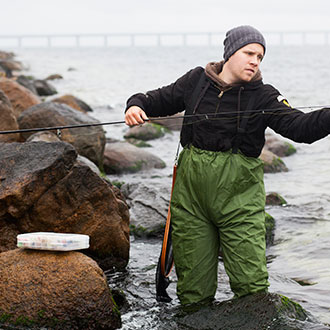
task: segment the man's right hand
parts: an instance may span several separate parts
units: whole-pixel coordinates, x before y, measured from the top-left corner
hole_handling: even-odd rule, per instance
[[[125,116],[125,123],[129,126],[139,125],[144,123],[148,118],[146,114],[140,107],[136,106],[132,106],[126,111]]]

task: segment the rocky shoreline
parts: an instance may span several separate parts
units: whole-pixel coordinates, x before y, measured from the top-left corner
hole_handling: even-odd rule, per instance
[[[142,126],[131,128],[124,137],[127,141],[107,139],[101,126],[72,128],[39,132],[24,132],[0,135],[0,278],[0,326],[13,328],[104,329],[116,329],[121,327],[120,310],[124,304],[107,285],[104,271],[123,271],[128,263],[130,246],[129,236],[158,239],[162,236],[169,202],[170,188],[149,187],[143,184],[118,183],[110,182],[105,175],[111,174],[132,173],[167,166],[160,158],[142,148],[149,140],[162,137],[172,129],[167,121],[157,120]],[[15,59],[14,53],[0,52],[0,131],[28,130],[40,127],[74,126],[100,122],[91,116],[92,108],[83,101],[70,94],[48,99],[58,93],[49,81],[53,79],[63,79],[59,74],[52,75],[43,80],[19,75],[24,66]],[[247,300],[254,299],[254,303],[261,308],[265,301],[272,302],[256,316],[256,323],[250,323],[246,329],[258,329],[262,326],[271,329],[303,329],[303,323],[314,327],[309,329],[327,329],[299,306],[272,293],[262,298],[254,297],[213,306],[209,311],[191,312],[173,320],[163,320],[164,330],[170,323],[172,329],[184,329],[188,323],[193,330],[211,310],[212,315],[223,318],[223,305],[231,317],[228,322],[234,323],[235,314],[230,314],[235,304],[236,313],[244,311],[249,314]],[[85,251],[68,253],[22,250],[16,248],[16,235],[23,233],[44,231],[85,234],[90,236],[91,246]],[[272,135],[267,135],[266,145],[260,157],[264,162],[265,173],[288,171],[282,158],[295,152],[294,147]],[[275,221],[269,214],[267,218],[267,246],[272,244]],[[267,203],[281,205],[287,202],[274,192],[267,195]],[[230,329],[213,325],[205,320],[197,329]],[[180,119],[177,119],[176,130],[180,125]],[[273,318],[281,319],[280,323]],[[237,325],[236,329],[244,329]]]

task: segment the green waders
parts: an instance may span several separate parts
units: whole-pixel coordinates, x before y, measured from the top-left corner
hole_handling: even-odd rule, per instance
[[[178,276],[177,293],[182,304],[187,304],[211,300],[215,296],[217,285],[218,256],[220,245],[222,250],[225,269],[229,277],[232,290],[237,297],[260,291],[266,291],[269,285],[265,253],[265,194],[263,180],[263,164],[261,160],[245,156],[240,153],[207,151],[191,147],[184,149],[180,154],[176,180],[171,203],[172,238],[174,259],[176,270]]]

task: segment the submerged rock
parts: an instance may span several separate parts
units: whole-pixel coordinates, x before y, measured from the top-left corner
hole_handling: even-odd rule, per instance
[[[317,321],[311,314],[306,311],[298,304],[294,302],[287,297],[272,293],[260,293],[240,298],[213,304],[213,305],[199,308],[191,305],[190,310],[186,308],[175,316],[174,320],[157,329],[174,329],[223,330],[260,330],[264,329],[277,330],[326,330],[328,328]]]
[[[54,102],[44,102],[35,106],[31,107],[18,118],[19,129],[42,127],[66,126],[75,125],[95,123],[99,123],[99,121],[88,115],[75,110],[68,106],[67,105]],[[103,163],[103,157],[105,142],[105,134],[101,126],[97,126],[93,127],[85,127],[66,129],[61,130],[61,139],[72,144],[76,149],[79,154],[89,159],[101,168]],[[30,132],[21,134],[24,140],[34,133]]]
[[[90,235],[90,249],[83,251],[93,257],[105,269],[117,268],[122,269],[127,265],[129,257],[129,217],[128,208],[123,198],[114,191],[111,185],[88,167],[77,161],[77,155],[75,150],[70,144],[62,142],[33,142],[29,143],[8,143],[0,145],[0,224],[7,228],[7,232],[12,234],[32,232],[48,232],[78,233]],[[0,243],[9,245],[1,246],[0,250],[5,251],[13,248],[14,242],[0,239]]]
[[[25,326],[31,329],[39,329],[43,327],[50,329],[118,329],[121,325],[120,315],[112,298],[104,273],[92,259],[79,252],[55,252],[17,249],[0,254],[0,325]]]
[[[278,206],[282,205],[286,205],[287,203],[287,201],[279,194],[275,192],[271,192],[266,195],[266,205],[278,205]]]
[[[142,170],[146,170],[154,168],[164,168],[167,164],[158,157],[127,142],[120,141],[120,142],[107,143],[105,147],[104,158],[104,169],[105,173],[110,174],[130,173],[134,173]]]

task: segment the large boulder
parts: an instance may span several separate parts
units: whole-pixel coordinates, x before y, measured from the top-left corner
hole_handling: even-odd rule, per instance
[[[165,226],[169,203],[170,193],[170,187],[165,187],[162,185],[157,185],[149,186],[142,183],[126,183],[121,188],[121,190],[125,196],[130,209],[130,225],[131,233],[137,236],[145,237],[152,236],[161,237],[163,234]]]
[[[84,113],[91,112],[93,111],[91,107],[86,103],[80,99],[72,95],[68,94],[67,94],[60,97],[54,99],[51,101],[60,103],[65,104],[75,109]]]
[[[167,164],[158,157],[127,142],[121,141],[111,143],[107,143],[105,147],[104,158],[104,169],[107,174],[132,173],[137,172],[141,170],[146,170],[154,168],[164,168]]]
[[[28,143],[0,144],[0,222],[7,227],[9,232],[20,233],[44,231],[85,234],[90,236],[90,248],[85,252],[98,261],[101,267],[105,269],[114,268],[124,268],[127,264],[129,256],[129,217],[128,208],[123,198],[117,194],[109,183],[81,162],[76,162],[77,155],[75,150],[70,144],[62,142],[32,142]],[[2,251],[12,248],[12,241],[8,246],[1,246]]]
[[[88,115],[75,110],[68,106],[67,105],[54,102],[43,102],[24,111],[18,119],[18,122],[20,129],[43,127],[66,126],[96,123],[100,123],[99,121]],[[76,149],[79,154],[89,159],[102,168],[105,143],[105,132],[101,126],[95,126],[93,127],[85,127],[65,129],[62,130],[61,135],[62,140],[71,143]],[[25,141],[33,132],[23,133],[21,135]]]
[[[59,252],[24,250],[17,249],[0,254],[0,322],[6,326],[25,326],[31,329],[39,329],[43,327],[48,329],[118,329],[121,325],[120,315],[114,302],[104,274],[95,261],[79,252]]]
[[[7,78],[0,78],[0,88],[6,95],[10,101],[14,110],[15,117],[18,118],[19,115],[28,108],[35,105],[41,103],[40,99],[29,90],[21,85],[15,81]]]
[[[33,82],[33,78],[23,75],[18,75],[20,76],[16,77],[16,82],[18,82],[18,83],[26,88],[31,91],[34,95],[38,95],[38,93],[35,87]]]
[[[263,329],[280,330],[325,330],[330,328],[323,325],[314,318],[310,313],[306,311],[298,304],[284,296],[279,295],[272,293],[261,293],[246,296],[242,298],[225,301],[204,307],[190,306],[185,310],[177,315],[174,319],[169,321],[167,325],[167,329],[195,329],[202,330],[206,329],[219,330],[259,330]]]
[[[6,95],[0,89],[0,131],[11,130],[18,130],[18,126],[16,118],[14,114],[14,111],[10,102]],[[20,136],[18,132],[14,134],[0,134],[0,142],[8,142],[19,141]]]

